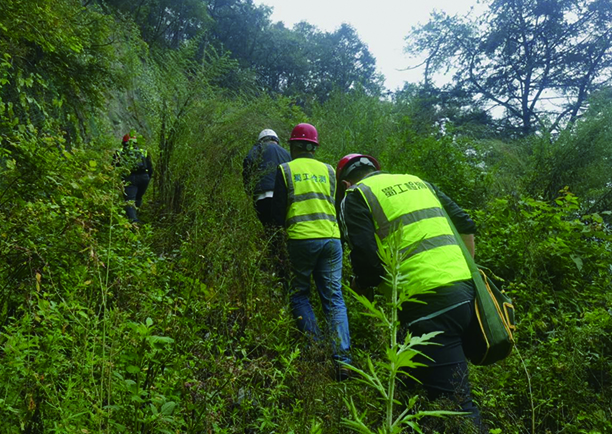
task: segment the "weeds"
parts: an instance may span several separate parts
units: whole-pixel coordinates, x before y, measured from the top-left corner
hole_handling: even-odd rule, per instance
[[[398,313],[403,303],[414,302],[417,295],[432,292],[405,285],[410,277],[401,271],[401,264],[410,251],[400,254],[401,231],[396,231],[389,237],[390,241],[386,247],[378,243],[379,253],[387,274],[385,280],[390,288],[390,299],[384,308],[378,307],[376,303],[348,288],[352,294],[366,310],[365,315],[372,317],[387,336],[389,342],[382,361],[373,361],[371,356],[366,355],[367,370],[362,370],[350,365],[346,366],[358,375],[355,379],[377,393],[380,405],[382,423],[376,431],[371,426],[380,422],[370,422],[366,420],[365,413],[360,414],[352,398],[344,398],[353,418],[343,418],[343,424],[352,430],[364,434],[382,433],[387,434],[399,434],[407,427],[421,433],[418,420],[428,416],[439,417],[458,413],[440,410],[434,411],[413,411],[420,396],[416,395],[409,399],[408,403],[399,403],[396,393],[397,384],[402,381],[400,376],[407,376],[416,381],[409,371],[425,366],[414,361],[415,356],[423,354],[416,348],[425,345],[436,345],[429,341],[440,332],[435,332],[420,336],[413,336],[408,332],[403,343],[398,343],[397,338],[399,328]]]

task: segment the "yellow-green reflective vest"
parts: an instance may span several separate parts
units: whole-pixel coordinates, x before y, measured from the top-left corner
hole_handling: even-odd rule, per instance
[[[148,153],[146,149],[142,149],[137,147],[130,141],[127,146],[123,146],[120,150],[117,151],[120,159],[120,164],[130,170],[130,171],[143,170],[147,168],[146,160]]]
[[[432,289],[447,285],[453,282],[471,279],[471,274],[461,249],[445,216],[440,201],[426,183],[416,176],[408,175],[379,174],[365,178],[350,189],[360,191],[372,214],[376,231],[376,236],[384,246],[388,246],[389,236],[396,229],[402,231],[400,248],[402,253],[406,253],[407,257],[402,264],[400,271],[408,276],[408,286],[423,289]]]
[[[334,202],[335,188],[335,170],[330,166],[311,158],[298,158],[289,162],[280,165],[287,188],[288,198],[287,211],[285,222],[289,239],[340,238]]]

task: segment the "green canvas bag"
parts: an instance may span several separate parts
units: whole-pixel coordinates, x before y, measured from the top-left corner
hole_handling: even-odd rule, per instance
[[[468,356],[471,362],[476,365],[490,365],[509,356],[514,345],[513,333],[516,329],[514,307],[510,298],[502,291],[497,288],[482,269],[478,269],[479,276],[473,277],[476,288],[476,295],[475,308],[480,331],[475,337]]]
[[[471,362],[476,365],[489,365],[504,359],[509,356],[514,346],[514,339],[513,334],[516,330],[514,306],[511,299],[493,283],[483,270],[479,269],[449,217],[445,212],[447,218],[461,247],[470,270],[476,289],[475,309],[479,327],[474,332],[474,336],[466,346],[466,355]]]

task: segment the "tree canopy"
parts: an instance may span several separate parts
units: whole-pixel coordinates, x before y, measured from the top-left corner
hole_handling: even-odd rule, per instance
[[[442,12],[435,12],[428,23],[413,29],[407,39],[406,52],[425,55],[425,82],[430,84],[434,73],[444,70],[453,72],[454,85],[468,92],[476,99],[503,110],[508,129],[526,136],[541,128],[555,130],[563,127],[565,122],[573,122],[582,114],[591,93],[611,84],[612,74],[612,3],[608,0],[493,0],[488,2],[488,10],[480,16],[450,16]]]

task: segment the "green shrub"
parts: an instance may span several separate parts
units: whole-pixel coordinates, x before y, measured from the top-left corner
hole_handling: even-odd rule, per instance
[[[610,274],[610,235],[598,214],[579,215],[580,203],[567,189],[553,204],[525,197],[520,199],[509,197],[492,201],[487,208],[475,213],[479,229],[477,240],[477,260],[503,278],[516,306],[518,319],[517,352],[499,366],[474,369],[476,393],[486,414],[490,414],[496,425],[504,427],[503,432],[519,432],[523,429],[538,432],[608,432],[610,415],[604,402],[608,402],[612,363],[608,330],[612,317],[605,307],[609,304]],[[515,420],[514,426],[507,425],[507,420]]]

